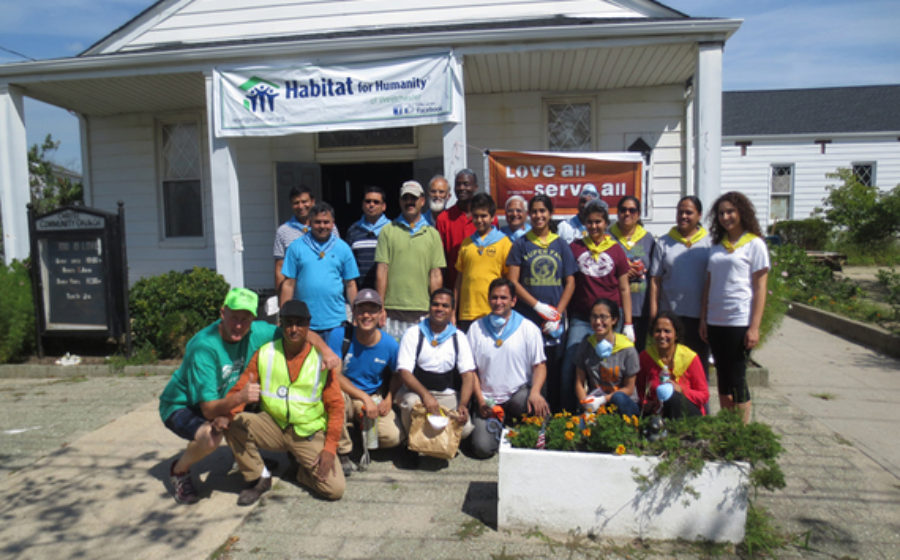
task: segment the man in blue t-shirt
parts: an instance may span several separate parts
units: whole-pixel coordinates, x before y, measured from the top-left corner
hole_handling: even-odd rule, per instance
[[[362,289],[353,300],[353,326],[346,329],[333,329],[328,340],[329,346],[336,354],[343,355],[344,365],[341,386],[345,396],[346,419],[349,425],[356,419],[364,418],[374,422],[377,435],[377,447],[382,448],[396,447],[401,441],[400,421],[392,409],[394,394],[401,384],[396,372],[396,364],[399,344],[377,326],[383,314],[383,301],[374,289]],[[368,442],[371,448],[374,442]]]
[[[333,232],[334,210],[328,203],[319,202],[311,210],[311,232],[291,243],[286,254],[282,270],[285,277],[280,294],[280,305],[291,299],[302,300],[309,308],[312,318],[310,328],[327,340],[330,330],[340,326],[346,319],[345,304],[355,298],[357,291],[356,278],[360,275],[351,248]]]

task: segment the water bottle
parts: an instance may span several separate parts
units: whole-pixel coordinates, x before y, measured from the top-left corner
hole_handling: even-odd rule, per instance
[[[671,398],[674,392],[674,388],[670,380],[670,373],[668,366],[664,365],[659,377],[660,382],[656,390],[657,392],[657,397],[661,404]]]
[[[365,415],[363,418],[363,427],[366,437],[366,445],[367,449],[378,449],[379,447],[377,425],[377,418],[373,419]],[[380,403],[381,399],[380,395],[372,395],[371,397],[376,406]]]

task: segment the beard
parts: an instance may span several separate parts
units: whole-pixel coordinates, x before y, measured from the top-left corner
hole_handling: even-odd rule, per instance
[[[445,209],[446,204],[446,200],[429,200],[429,209],[433,214],[437,214],[441,212]]]

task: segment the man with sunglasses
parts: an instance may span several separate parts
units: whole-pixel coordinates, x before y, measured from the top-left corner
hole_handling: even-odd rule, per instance
[[[215,422],[227,426],[226,436],[240,471],[248,485],[240,494],[237,503],[243,506],[254,504],[272,485],[272,476],[258,450],[287,451],[298,461],[296,480],[324,499],[337,500],[342,497],[345,487],[344,471],[335,460],[344,422],[344,401],[340,387],[340,367],[327,368],[320,353],[308,341],[311,316],[306,303],[296,300],[289,300],[281,306],[279,317],[284,339],[275,339],[260,347],[229,394],[239,394],[249,389],[260,404],[261,412],[244,412],[244,402]]]
[[[377,186],[369,186],[364,189],[364,195],[362,205],[363,214],[359,221],[355,222],[348,228],[345,239],[350,246],[357,263],[359,276],[356,280],[358,291],[367,288],[375,288],[376,269],[375,264],[375,253],[378,237],[383,227],[391,222],[384,214],[386,207],[386,198],[383,189]]]
[[[401,215],[383,228],[378,238],[375,255],[376,269],[376,289],[384,304],[387,317],[385,330],[397,340],[424,315],[428,312],[431,292],[442,286],[443,277],[441,269],[446,266],[445,256],[437,230],[425,222],[422,212],[425,202],[425,193],[420,183],[412,180],[403,183],[400,192]]]

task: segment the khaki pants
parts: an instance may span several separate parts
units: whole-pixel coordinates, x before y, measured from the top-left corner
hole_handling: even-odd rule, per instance
[[[408,434],[411,422],[411,413],[412,409],[416,403],[422,403],[421,399],[417,393],[408,390],[405,385],[398,390],[397,397],[398,405],[400,409],[402,426],[404,430],[404,436]],[[459,405],[457,393],[441,393],[432,391],[431,393],[441,406],[449,410],[456,410]],[[462,431],[462,438],[468,437],[474,429],[471,416],[470,414]]]
[[[292,454],[298,460],[297,481],[326,499],[335,500],[342,498],[345,488],[345,480],[340,461],[335,456],[334,467],[325,480],[321,482],[313,476],[313,465],[324,447],[325,433],[320,431],[308,437],[299,437],[290,425],[283,431],[266,412],[250,413],[245,412],[237,415],[226,432],[226,438],[232,450],[239,468],[246,481],[253,481],[261,475],[264,465],[259,449],[274,451],[284,451]]]
[[[376,428],[378,436],[378,446],[383,449],[392,448],[398,446],[402,440],[403,436],[403,430],[399,418],[391,408],[386,416],[378,416],[376,420]],[[360,426],[359,419],[362,417],[364,404],[362,400],[351,399],[348,394],[343,392],[345,408],[345,433],[349,426],[355,425]],[[340,444],[343,445],[343,436]],[[342,448],[341,453],[345,453]]]

